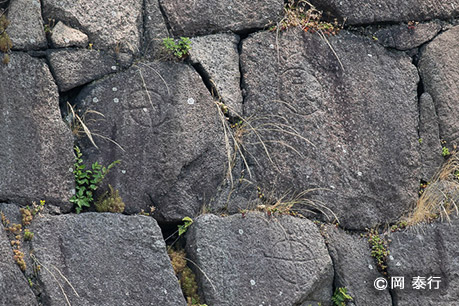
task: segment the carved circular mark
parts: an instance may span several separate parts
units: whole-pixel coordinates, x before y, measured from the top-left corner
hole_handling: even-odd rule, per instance
[[[274,265],[279,276],[279,277],[292,284],[303,285],[307,283],[310,277],[311,272],[314,268],[314,255],[308,246],[300,241],[292,240],[284,240],[278,242],[274,245],[272,254],[267,256],[266,257],[274,261]]]

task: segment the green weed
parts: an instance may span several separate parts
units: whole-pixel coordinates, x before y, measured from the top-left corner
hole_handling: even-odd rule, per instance
[[[104,167],[96,162],[92,164],[90,170],[85,170],[86,166],[87,165],[83,165],[82,154],[79,148],[75,145],[75,154],[76,154],[73,173],[75,177],[76,189],[75,195],[69,200],[76,205],[76,212],[79,214],[84,207],[90,207],[94,200],[93,195],[94,191],[98,190],[99,185],[107,175],[110,169],[120,162],[119,160],[112,162],[108,167]]]
[[[180,59],[188,55],[188,54],[191,49],[191,40],[187,37],[180,37],[179,41],[172,38],[164,38],[163,40],[163,44],[166,50],[171,54]]]

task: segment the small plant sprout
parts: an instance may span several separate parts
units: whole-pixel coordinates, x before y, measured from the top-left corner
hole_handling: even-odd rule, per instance
[[[176,58],[181,59],[188,55],[188,54],[191,49],[191,40],[187,37],[180,37],[180,39],[176,40],[172,38],[164,38],[163,40],[163,44],[165,48],[168,52],[176,57]]]
[[[442,147],[442,156],[444,157],[448,157],[450,154],[450,152],[448,148],[446,147]]]
[[[181,220],[185,223],[182,225],[178,225],[178,232],[179,236],[181,236],[186,233],[186,232],[188,228],[193,222],[193,220],[189,217],[185,217]]]
[[[336,289],[332,297],[332,301],[334,305],[335,306],[346,306],[346,305],[348,301],[352,301],[353,299],[347,292],[347,288],[343,287],[341,287]]]

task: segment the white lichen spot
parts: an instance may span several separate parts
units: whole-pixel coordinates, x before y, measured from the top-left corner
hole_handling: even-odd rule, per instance
[[[400,267],[402,265],[401,262],[397,262],[396,265],[398,267]]]
[[[269,47],[269,48],[274,49],[275,48],[274,44],[270,44]]]
[[[143,108],[144,113],[145,112],[148,112],[148,109],[147,108]]]
[[[146,17],[149,19],[147,20],[152,20],[151,16]]]
[[[390,254],[389,258],[392,262],[394,259],[395,258],[391,255]]]
[[[168,292],[165,288],[164,290],[164,294],[166,294],[167,296]]]
[[[31,44],[35,44],[36,42],[36,40],[32,38],[31,37],[30,42]]]
[[[372,55],[370,54],[367,55],[370,57],[372,57]]]
[[[111,69],[115,71],[117,70],[117,67],[115,66],[111,66]]]
[[[230,6],[226,7],[230,10],[232,9],[232,6]]]
[[[193,105],[195,102],[196,101],[192,98],[188,98],[187,102],[189,105]]]
[[[199,248],[197,248],[196,251],[198,253],[202,250]]]
[[[119,99],[117,98],[115,98],[113,99],[114,103],[119,103]]]
[[[73,168],[71,166],[69,169],[69,172],[73,172]]]
[[[256,283],[255,280],[250,280],[250,282],[251,286],[255,286]]]
[[[336,187],[332,185],[330,187],[331,189],[335,189]]]
[[[71,41],[67,38],[64,38],[65,43],[69,43]]]
[[[112,90],[114,92],[116,92],[118,90],[117,87],[113,87]]]
[[[100,100],[96,97],[94,97],[92,101],[95,103],[96,103]]]
[[[279,293],[279,296],[282,296],[283,294],[283,292],[281,290]]]
[[[240,235],[241,235],[245,232],[241,229],[238,230],[240,231],[238,231]]]
[[[371,264],[367,267],[371,270],[373,270],[373,266]]]
[[[358,171],[357,174],[358,176],[362,176],[363,175],[362,172]]]
[[[126,170],[121,170],[121,173],[124,174],[126,173]]]

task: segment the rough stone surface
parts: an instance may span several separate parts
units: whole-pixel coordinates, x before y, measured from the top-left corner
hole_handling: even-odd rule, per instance
[[[89,128],[113,140],[123,147],[124,151],[111,142],[96,138],[100,151],[89,144],[82,151],[87,152],[90,160],[96,160],[105,165],[120,158],[123,162],[109,174],[108,181],[120,194],[126,204],[126,212],[131,213],[138,212],[142,209],[148,212],[151,205],[156,207],[156,217],[162,220],[180,220],[186,216],[193,216],[198,212],[202,204],[206,203],[215,193],[218,185],[223,181],[225,175],[226,155],[223,130],[216,106],[198,74],[189,66],[182,63],[145,63],[93,84],[83,91],[78,98],[83,107],[104,113],[105,119],[87,123]]]
[[[459,123],[456,116],[459,111],[459,105],[456,100],[459,95],[459,26],[456,26],[451,29],[443,33],[436,38],[423,49],[419,64],[419,68],[425,91],[431,95],[435,104],[439,120],[440,128],[440,137],[446,141],[451,150],[453,144],[459,144]]]
[[[381,276],[377,269],[374,259],[371,255],[371,251],[367,239],[361,238],[358,234],[352,235],[345,232],[333,226],[326,226],[322,229],[328,243],[328,247],[333,263],[335,271],[335,279],[334,288],[346,287],[353,300],[351,305],[392,305],[391,297],[388,290],[379,291],[374,289],[374,280]]]
[[[52,43],[55,48],[72,47],[86,47],[88,44],[88,36],[80,31],[67,26],[63,22],[59,21],[54,27],[50,38]]]
[[[441,154],[442,150],[439,133],[439,126],[434,104],[431,96],[427,93],[423,93],[420,98],[420,118],[419,133],[421,141],[421,161],[422,159],[421,178],[428,183],[433,176],[442,164],[444,160]]]
[[[140,47],[140,40],[142,33],[142,0],[103,0],[99,1],[85,0],[76,2],[73,0],[43,0],[43,16],[44,20],[53,19],[62,21],[67,25],[80,31],[88,35],[90,41],[95,49],[108,49],[112,50],[119,47],[121,51],[137,52]]]
[[[35,220],[31,229],[35,234],[32,243],[35,255],[42,266],[52,270],[52,266],[58,268],[74,287],[79,296],[57,275],[72,305],[172,305],[186,305],[167,254],[161,231],[154,219],[143,216],[126,216],[118,214],[88,213],[77,215],[48,216]],[[38,275],[43,288],[42,297],[44,305],[66,305],[65,299],[53,276],[43,267]]]
[[[48,52],[48,57],[53,74],[60,91],[67,91],[75,87],[88,83],[105,75],[119,71],[120,69],[117,63],[116,58],[102,51],[90,50],[67,49],[65,50],[55,50]]]
[[[27,281],[23,274],[13,259],[13,252],[8,238],[3,227],[0,223],[0,305],[21,305],[27,306],[34,305],[38,305],[35,296],[31,290]]]
[[[241,58],[242,65],[245,115],[252,118],[252,124],[260,138],[249,129],[246,146],[257,184],[261,186],[265,194],[274,193],[279,197],[289,194],[293,196],[313,188],[327,188],[307,193],[310,199],[317,200],[335,212],[344,227],[361,229],[390,221],[397,220],[416,198],[419,185],[419,159],[417,93],[418,73],[408,57],[402,54],[389,52],[378,44],[344,31],[329,40],[344,66],[344,72],[328,44],[317,35],[293,30],[282,34],[279,38],[280,62],[276,46],[276,33],[265,32],[253,35],[243,43]],[[261,137],[273,162],[267,156],[265,147],[257,143]],[[292,136],[294,132],[304,138]]]
[[[6,219],[10,221],[10,224],[21,224],[22,222],[22,217],[20,211],[20,206],[16,204],[12,203],[0,203],[0,210],[4,215]]]
[[[14,50],[32,50],[47,48],[47,42],[43,26],[43,23],[41,15],[41,5],[39,0],[12,0],[9,7],[8,14],[8,19],[11,21],[7,31],[12,41]]]
[[[390,248],[392,258],[389,262],[388,267],[389,274],[396,276],[400,275],[405,277],[405,290],[395,290],[395,298],[399,306],[412,305],[443,305],[441,306],[453,305],[459,301],[459,263],[457,259],[459,258],[458,240],[459,234],[459,219],[455,218],[451,223],[436,223],[407,231],[392,233]],[[426,282],[430,276],[440,277],[439,289],[435,290],[436,284],[432,283],[432,289],[429,290],[429,285],[424,289],[416,290],[412,288],[412,277],[425,277]]]
[[[228,31],[241,32],[258,28],[263,28],[271,22],[276,22],[282,18],[284,1],[280,0],[257,0],[248,2],[243,0],[225,1],[211,0],[160,0],[160,4],[164,11],[171,27],[172,33],[176,36],[193,36]]]
[[[388,47],[395,48],[399,50],[407,50],[418,47],[424,43],[434,38],[441,30],[441,25],[437,22],[431,22],[427,23],[421,23],[410,27],[408,24],[396,25],[386,27],[375,32],[374,36],[378,38],[378,40],[383,46]]]
[[[145,31],[144,52],[146,57],[155,58],[159,57],[162,52],[162,42],[164,38],[169,37],[169,35],[165,20],[161,12],[160,6],[158,0],[145,0],[145,8],[144,25]]]
[[[193,64],[197,64],[201,66],[208,78],[212,80],[222,101],[235,113],[242,115],[242,104],[243,100],[240,85],[239,55],[238,50],[239,36],[232,34],[217,34],[213,35],[192,38],[192,48],[190,52],[190,59]]]
[[[187,255],[199,266],[202,271],[197,270],[197,276],[207,304],[215,306],[224,305],[307,305],[322,302],[322,305],[329,305],[332,293],[333,271],[332,263],[323,240],[317,228],[311,221],[287,216],[271,219],[260,213],[248,213],[244,219],[240,214],[227,217],[218,217],[214,215],[204,215],[196,219],[187,237]],[[203,274],[207,275],[208,279]]]
[[[394,0],[383,1],[375,0],[368,0],[363,3],[359,0],[312,0],[311,3],[319,8],[331,13],[331,15],[342,19],[346,18],[346,24],[368,24],[386,22],[401,22],[430,20],[435,18],[446,19],[459,16],[459,0],[438,1],[424,0],[408,0],[404,1]]]
[[[21,53],[12,53],[9,65],[0,65],[0,139],[0,171],[1,175],[0,184],[0,201],[9,202],[14,202],[18,204],[29,204],[33,201],[45,200],[50,204],[57,204],[67,207],[68,200],[74,187],[74,179],[72,169],[74,156],[72,151],[73,141],[70,131],[62,120],[60,113],[57,88],[46,64],[42,61]]]

